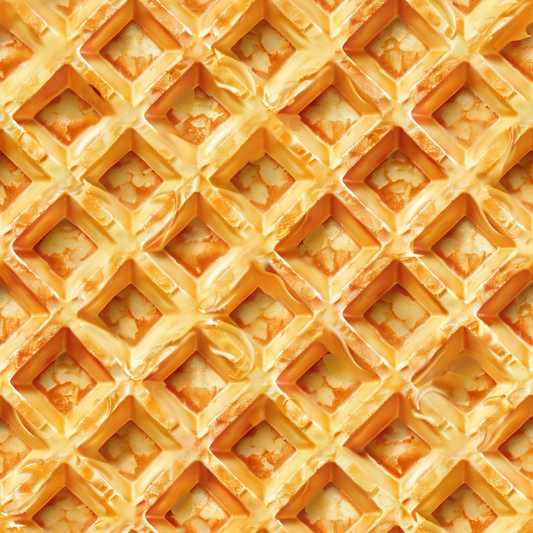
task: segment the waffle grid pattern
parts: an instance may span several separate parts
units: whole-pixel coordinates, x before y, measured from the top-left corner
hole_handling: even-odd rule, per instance
[[[204,533],[439,533],[529,532],[533,526],[533,404],[531,360],[533,345],[533,25],[533,2],[523,0],[0,0],[0,376],[0,532]]]

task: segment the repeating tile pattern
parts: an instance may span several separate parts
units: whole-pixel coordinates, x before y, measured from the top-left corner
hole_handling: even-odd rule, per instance
[[[516,533],[528,533],[533,513],[533,251],[533,0],[2,0],[0,18],[0,533]]]

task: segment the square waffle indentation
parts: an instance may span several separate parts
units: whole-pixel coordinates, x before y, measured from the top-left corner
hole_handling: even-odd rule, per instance
[[[0,345],[5,342],[25,324],[29,321],[31,315],[26,311],[6,288],[0,284]]]
[[[498,517],[497,515],[478,494],[471,489],[467,484],[463,484],[440,505],[432,514],[437,520],[441,526],[450,531],[469,531],[481,533],[487,529]]]
[[[98,519],[96,514],[65,486],[39,511],[34,515],[33,520],[41,529],[48,533],[87,533]]]
[[[433,113],[433,117],[448,133],[458,143],[465,148],[471,148],[478,139],[496,123],[499,117],[468,84],[464,84],[452,97]]]
[[[296,452],[296,448],[289,442],[273,427],[266,420],[261,422],[253,428],[236,443],[232,450],[234,454],[238,457],[255,476],[260,479],[267,479],[271,477],[287,463]]]
[[[366,46],[365,50],[387,74],[394,78],[398,78],[403,76],[425,57],[429,52],[429,48],[424,44],[404,21],[399,18],[395,18]]]
[[[430,181],[418,167],[407,157],[401,151],[396,150],[365,179],[366,184],[392,212],[398,213],[405,207],[429,185]]]
[[[162,313],[153,305],[151,301],[132,284],[130,284],[116,295],[98,315],[114,334],[131,347],[135,346],[162,317]]]
[[[199,145],[205,141],[216,129],[230,118],[230,114],[214,97],[207,94],[202,87],[197,86],[194,88],[187,88],[177,97],[167,114],[167,118],[174,127],[179,137],[188,142],[195,145]]]
[[[506,307],[501,311],[500,316],[503,322],[516,334],[529,345],[533,345],[533,284],[530,284]]]
[[[499,451],[523,474],[533,480],[533,418],[530,418],[525,424],[499,447]]]
[[[333,414],[351,398],[359,388],[361,384],[350,367],[338,357],[327,353],[296,381],[297,386],[314,402],[329,414]]]
[[[4,154],[0,153],[0,214],[4,211],[30,186],[32,182],[28,176],[27,176],[8,158]]]
[[[70,145],[92,126],[98,123],[101,118],[99,114],[93,107],[80,97],[73,90],[67,88],[62,93],[47,104],[35,115],[35,120],[40,124],[54,137],[60,142],[65,145]]]
[[[149,165],[134,152],[130,151],[109,169],[99,180],[101,184],[127,208],[133,211],[141,206],[160,188],[163,183],[162,178],[155,172],[151,169]]]
[[[12,429],[4,420],[0,419],[0,478],[2,478],[12,470],[17,465],[30,453],[31,449]]]
[[[171,375],[165,381],[167,386],[179,400],[195,413],[203,412],[211,403],[216,396],[227,386],[227,382],[202,355],[196,352]]]
[[[229,521],[230,516],[226,511],[208,491],[204,489],[201,484],[197,484],[188,492],[178,499],[178,500],[167,514],[166,519],[179,531],[185,533],[197,533],[201,532],[212,533],[217,533]]]
[[[463,217],[452,229],[433,246],[435,253],[455,272],[462,277],[468,277],[478,270],[492,254],[496,251],[496,247],[490,242],[469,218]]]
[[[519,201],[531,212],[533,212],[533,151],[525,156],[512,168],[504,175],[500,182],[509,194],[513,196]]]
[[[230,181],[239,192],[257,209],[261,212],[266,212],[288,192],[295,183],[295,179],[276,161],[267,154],[259,159],[244,166]]]
[[[216,262],[227,254],[230,248],[229,245],[198,217],[195,217],[183,230],[166,245],[165,249],[171,256],[175,260],[187,270],[191,274],[195,277],[199,277],[210,267]]]
[[[66,415],[76,408],[92,390],[96,387],[97,383],[90,374],[85,371],[68,353],[64,352],[58,357],[42,372],[34,379],[33,384],[53,406],[60,413]]]
[[[81,229],[66,218],[62,220],[35,245],[35,251],[49,266],[59,277],[66,279],[72,275],[85,261],[97,251],[98,247]]]
[[[427,311],[411,294],[400,285],[397,284],[378,300],[364,315],[366,319],[391,346],[398,348],[404,345],[409,339],[415,331],[428,321],[431,315]]]
[[[465,412],[469,412],[492,392],[497,385],[496,381],[483,369],[479,363],[466,353],[461,358],[461,355],[445,375],[434,379],[433,384],[443,390],[447,394],[454,405],[461,410]]]
[[[399,418],[397,418],[367,445],[365,449],[369,455],[389,472],[398,477],[402,476],[418,462],[429,454],[431,450],[429,444],[420,437],[413,431]]]
[[[132,20],[107,44],[101,49],[100,54],[121,74],[128,80],[133,81],[143,74],[163,52],[161,48],[137,22]]]
[[[306,506],[298,515],[298,519],[310,529],[314,533],[346,533],[361,517],[362,513],[344,493],[331,481],[323,488],[314,493]]]
[[[153,439],[134,422],[130,420],[117,431],[99,450],[99,451],[108,463],[112,465],[123,477],[131,481],[136,480],[139,476],[162,451],[162,450]]]
[[[334,85],[330,86],[303,110],[299,113],[303,123],[318,137],[329,145],[334,145],[338,143],[355,123],[360,119],[361,115]]]
[[[275,299],[258,288],[235,309],[230,315],[233,320],[254,340],[260,345],[265,346],[268,344],[287,327],[294,318],[294,313],[280,302]]]
[[[262,79],[265,80],[272,76],[296,50],[292,44],[275,28],[267,20],[262,20],[233,46],[232,50],[239,59],[255,74]]]
[[[530,80],[533,80],[533,36],[521,40],[509,42],[499,53],[515,68]]]
[[[0,24],[0,79],[2,80],[9,76],[16,68],[31,58],[33,54],[33,52],[30,48],[14,35],[4,26]]]
[[[298,250],[301,256],[305,258],[326,276],[332,276],[338,272],[352,259],[356,256],[361,249],[361,247],[335,218],[330,217],[321,224],[312,229],[299,246]]]

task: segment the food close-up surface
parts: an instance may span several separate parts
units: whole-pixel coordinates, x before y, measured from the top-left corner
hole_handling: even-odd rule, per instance
[[[0,533],[533,533],[533,0],[0,0]]]

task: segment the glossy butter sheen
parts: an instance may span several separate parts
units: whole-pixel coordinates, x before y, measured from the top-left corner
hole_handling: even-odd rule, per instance
[[[5,0],[0,11],[0,533],[424,533],[527,533],[533,510],[533,405],[530,356],[533,345],[533,36],[532,0],[25,0]]]

